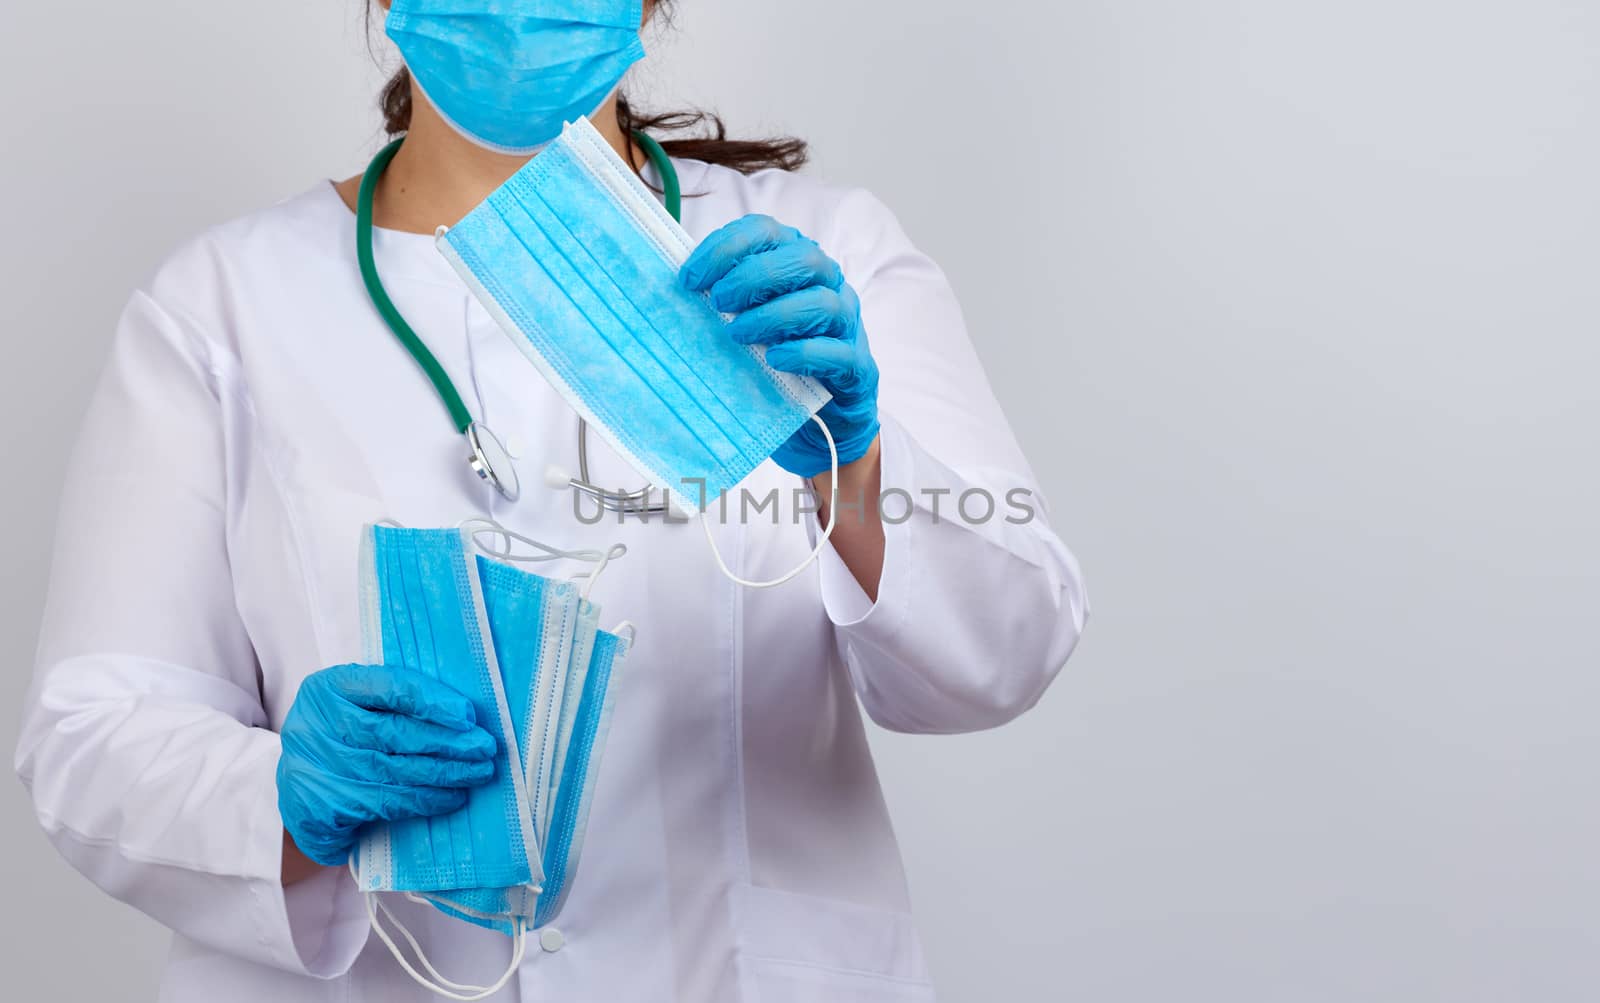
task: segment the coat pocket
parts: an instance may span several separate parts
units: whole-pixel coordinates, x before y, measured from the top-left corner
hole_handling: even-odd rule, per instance
[[[738,969],[745,996],[755,1003],[933,1003],[934,995],[912,919],[907,913],[875,909],[833,900],[743,884],[734,893],[736,922],[739,933]]]

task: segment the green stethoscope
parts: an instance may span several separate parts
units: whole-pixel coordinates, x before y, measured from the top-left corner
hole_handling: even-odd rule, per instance
[[[467,461],[474,474],[494,487],[506,500],[515,503],[520,496],[520,484],[510,452],[486,425],[474,419],[444,368],[396,308],[378,275],[373,253],[373,205],[377,183],[405,141],[403,136],[380,151],[366,170],[359,190],[357,212],[357,256],[363,280],[372,302],[398,340],[426,374],[447,409],[458,433],[465,437],[471,451]],[[555,487],[569,487],[595,500],[606,511],[640,515],[659,515],[668,511],[665,501],[650,501],[650,487],[631,492],[605,490],[589,482],[586,424],[580,417],[578,431],[578,475],[550,479]],[[674,219],[681,221],[681,189],[677,171],[659,142],[642,132],[633,132],[633,139],[643,148],[661,180],[665,206]]]

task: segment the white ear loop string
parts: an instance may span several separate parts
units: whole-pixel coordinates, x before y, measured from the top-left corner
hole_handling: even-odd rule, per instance
[[[521,917],[512,917],[513,935],[513,955],[508,969],[495,983],[488,987],[457,983],[441,975],[428,959],[417,940],[379,898],[378,893],[370,892],[364,895],[370,926],[403,969],[413,980],[436,995],[463,1003],[477,1003],[499,992],[518,971],[525,956],[527,934],[526,921]],[[425,969],[437,981],[431,982],[415,969],[379,921],[379,911],[399,932]],[[359,886],[359,874],[356,862],[352,856],[349,867]]]
[[[512,531],[492,519],[485,517],[475,517],[458,524],[458,530],[476,526],[470,533],[474,546],[486,556],[502,561],[527,564],[558,560],[569,560],[597,565],[593,571],[574,574],[571,578],[587,581],[581,596],[586,599],[601,574],[610,563],[627,555],[627,545],[617,544],[605,551],[593,550],[564,550]],[[506,541],[501,550],[486,546],[477,538],[484,535],[498,536]],[[512,540],[542,552],[538,555],[519,555],[511,551]],[[407,528],[391,517],[379,521],[377,525],[397,529]]]
[[[821,429],[829,447],[831,464],[831,498],[828,523],[815,548],[804,562],[782,577],[768,582],[755,582],[740,578],[731,571],[717,547],[708,516],[709,508],[701,513],[701,522],[708,544],[722,574],[738,586],[754,589],[771,589],[786,584],[804,572],[817,561],[830,539],[839,518],[839,461],[837,447],[829,429],[820,416],[815,414],[810,417]]]
[[[411,934],[377,897],[376,892],[368,895],[368,915],[372,927],[407,974],[420,985],[435,994],[460,1003],[476,1003],[500,992],[520,968],[526,952],[526,921],[520,917],[513,918],[513,954],[509,967],[495,983],[486,987],[457,983],[442,976],[427,959],[419,944]],[[402,935],[426,970],[437,981],[431,982],[414,968],[379,922],[373,908],[374,904]]]
[[[483,999],[500,991],[519,968],[526,954],[526,933],[525,920],[520,917],[509,917],[514,929],[513,940],[514,945],[512,962],[506,973],[492,986],[486,987],[457,983],[443,976],[428,960],[414,937],[398,920],[382,901],[373,894],[377,907],[402,935],[428,973],[436,980],[436,984],[431,984],[419,977],[400,955],[381,927],[374,925],[374,929],[395,954],[401,965],[414,979],[434,993],[467,1003]]]
[[[609,563],[626,555],[627,547],[619,543],[606,550],[564,550],[512,531],[491,519],[479,517],[463,521],[460,528],[468,530],[475,546],[487,556],[504,561],[523,564],[532,564],[560,560],[569,560],[596,565],[593,570],[573,575],[574,579],[586,580],[581,596],[586,599]],[[498,549],[484,545],[478,538],[485,535],[502,538],[505,542],[503,547]],[[532,555],[512,553],[512,541],[520,543],[538,552]]]

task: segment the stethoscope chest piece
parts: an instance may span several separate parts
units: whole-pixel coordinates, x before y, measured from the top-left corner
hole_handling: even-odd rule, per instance
[[[473,472],[481,479],[489,483],[507,502],[516,503],[520,497],[520,483],[513,460],[509,452],[492,431],[479,422],[473,422],[467,429],[465,436],[471,450],[468,463]]]

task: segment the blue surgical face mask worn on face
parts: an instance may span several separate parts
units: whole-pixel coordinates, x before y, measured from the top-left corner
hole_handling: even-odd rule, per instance
[[[417,86],[451,126],[475,144],[498,152],[527,155],[557,137],[565,123],[595,111],[613,92],[630,66],[645,54],[639,34],[643,19],[642,0],[393,0],[385,28],[403,56]]]
[[[737,344],[705,294],[684,290],[677,273],[692,251],[691,239],[586,119],[564,129],[560,137],[438,241],[441,251],[504,331],[577,412],[683,514],[693,515],[697,502],[715,497],[739,484],[807,422],[814,419],[830,395],[814,380],[778,372],[766,364],[764,347]],[[776,585],[795,577],[809,562],[779,581],[741,585]]]

